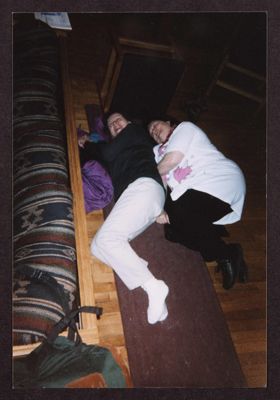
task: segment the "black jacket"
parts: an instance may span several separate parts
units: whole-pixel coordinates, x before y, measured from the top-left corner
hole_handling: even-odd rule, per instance
[[[112,179],[116,201],[129,184],[142,177],[147,177],[152,178],[163,186],[162,180],[158,172],[156,163],[154,158],[153,147],[151,140],[147,132],[140,126],[136,124],[130,123],[109,143],[98,143],[96,144],[87,142],[85,146],[83,159],[95,159],[103,164],[108,171]]]

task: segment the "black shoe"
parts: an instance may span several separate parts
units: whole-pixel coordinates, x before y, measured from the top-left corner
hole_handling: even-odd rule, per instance
[[[241,282],[245,283],[248,279],[248,269],[243,257],[243,252],[240,244],[229,244],[229,258],[218,261],[217,272],[221,270],[223,279],[223,288],[227,290],[233,287],[237,279]]]

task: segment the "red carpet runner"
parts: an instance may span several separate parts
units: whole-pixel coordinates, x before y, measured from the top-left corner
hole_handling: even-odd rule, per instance
[[[148,300],[144,291],[140,287],[130,292],[120,280],[116,277],[129,361],[134,387],[159,387],[214,388],[245,387],[246,383],[221,309],[207,269],[200,255],[177,244],[169,242],[163,237],[163,229],[161,225],[154,224],[144,233],[132,241],[132,245],[139,255],[149,261],[149,267],[156,277],[164,280],[168,285],[170,290],[167,302],[169,313],[167,320],[153,325],[148,324],[146,316]]]

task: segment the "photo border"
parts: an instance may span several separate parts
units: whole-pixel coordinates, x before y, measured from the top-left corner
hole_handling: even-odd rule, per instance
[[[45,1],[39,6],[37,1],[26,1],[10,1],[1,6],[0,13],[1,22],[0,26],[2,75],[1,80],[1,119],[2,135],[0,135],[0,163],[1,189],[0,194],[1,216],[0,238],[1,242],[0,258],[1,262],[0,275],[0,286],[2,317],[0,340],[2,360],[1,377],[3,398],[32,399],[59,399],[63,398],[80,399],[132,399],[170,399],[183,400],[210,399],[233,400],[276,399],[279,390],[279,353],[279,329],[280,323],[278,302],[279,298],[279,214],[278,210],[279,200],[279,159],[280,139],[279,130],[280,124],[279,99],[280,95],[279,84],[280,6],[277,1],[215,1],[207,0],[185,1],[179,0],[171,2],[166,0],[118,1],[84,1],[78,5],[75,0],[61,1]],[[267,148],[267,279],[268,372],[266,388],[224,389],[145,388],[137,389],[75,389],[71,389],[20,390],[12,389],[11,384],[12,373],[11,304],[12,227],[12,81],[12,12],[58,11],[71,12],[207,12],[266,11],[268,16],[268,63]]]

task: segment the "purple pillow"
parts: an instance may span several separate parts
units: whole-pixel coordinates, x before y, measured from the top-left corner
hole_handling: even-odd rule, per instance
[[[101,209],[110,203],[113,197],[113,187],[111,179],[107,171],[103,168],[101,164],[94,160],[92,160],[85,163],[82,169],[82,173],[83,189],[85,204],[86,214],[94,210]]]

